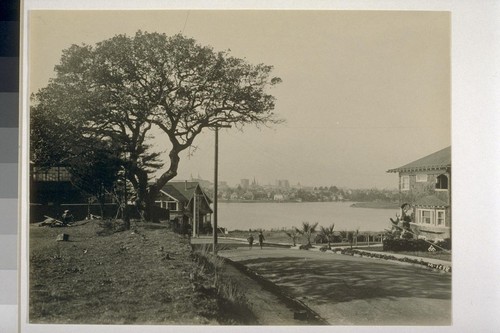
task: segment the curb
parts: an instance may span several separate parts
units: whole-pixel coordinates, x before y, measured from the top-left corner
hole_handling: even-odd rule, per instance
[[[310,325],[331,325],[317,313],[311,309],[301,301],[294,298],[285,293],[282,288],[271,281],[265,278],[241,263],[233,261],[227,258],[221,257],[226,263],[230,264],[239,271],[256,281],[262,288],[278,297],[283,303],[294,311],[295,317],[294,319],[299,319]]]

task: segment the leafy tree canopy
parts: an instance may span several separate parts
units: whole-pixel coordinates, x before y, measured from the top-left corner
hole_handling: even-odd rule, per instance
[[[32,117],[32,159],[36,162],[60,161],[74,156],[73,147],[81,138],[112,141],[123,153],[123,163],[128,169],[127,175],[135,190],[138,204],[148,210],[161,188],[171,179],[176,176],[180,160],[179,153],[193,144],[194,140],[204,129],[227,125],[240,128],[247,124],[263,125],[281,122],[274,113],[275,98],[266,92],[269,87],[279,83],[281,79],[271,76],[272,66],[261,64],[253,65],[224,51],[214,51],[212,47],[200,45],[193,39],[180,35],[168,36],[164,34],[138,31],[135,36],[119,35],[93,45],[74,45],[63,51],[60,63],[55,68],[56,76],[43,88],[33,96]],[[152,151],[148,143],[153,125],[159,127],[167,136],[169,141],[160,143],[161,148],[169,150],[169,160],[160,177],[153,183],[149,183],[151,172],[164,166],[158,162],[159,154]]]

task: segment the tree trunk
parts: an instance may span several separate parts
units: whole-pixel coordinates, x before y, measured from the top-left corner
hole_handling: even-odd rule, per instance
[[[145,197],[144,204],[144,211],[143,216],[146,221],[158,223],[159,222],[159,218],[156,213],[155,215],[154,205],[155,199],[157,195],[153,195],[155,194],[151,192]]]
[[[168,170],[159,177],[155,183],[148,187],[146,193],[142,194],[138,191],[138,198],[139,202],[143,203],[144,217],[146,221],[154,222],[158,222],[158,216],[155,216],[154,211],[154,204],[156,199],[159,195],[160,191],[168,182],[176,176],[180,159],[178,154],[180,150],[175,144],[169,154],[170,162],[170,166]]]
[[[126,201],[125,204],[123,208],[123,216],[124,226],[125,230],[130,230],[130,218],[129,216],[128,205]]]

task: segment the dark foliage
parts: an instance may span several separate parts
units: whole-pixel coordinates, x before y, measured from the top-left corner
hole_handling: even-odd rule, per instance
[[[451,238],[447,238],[442,241],[437,242],[436,245],[446,250],[451,250]],[[439,248],[438,249],[439,251]]]
[[[383,242],[383,251],[392,251],[396,252],[401,251],[427,251],[430,246],[428,242],[422,239],[385,239]]]

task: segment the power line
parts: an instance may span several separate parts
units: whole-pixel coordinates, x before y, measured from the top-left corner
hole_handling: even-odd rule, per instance
[[[188,11],[187,14],[184,24],[182,31],[182,33],[183,35],[187,24],[187,23],[190,13],[190,11]]]

